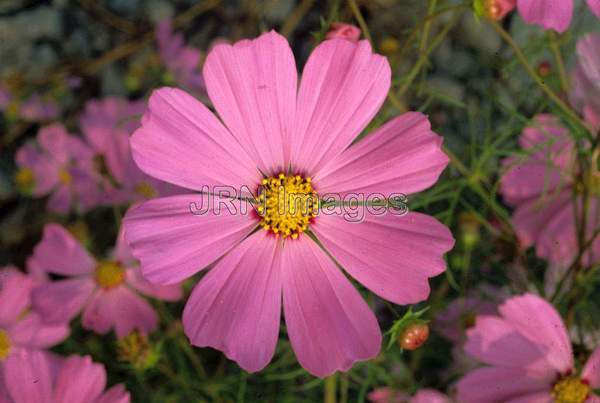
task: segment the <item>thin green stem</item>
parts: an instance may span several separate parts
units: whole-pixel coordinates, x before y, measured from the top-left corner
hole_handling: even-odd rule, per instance
[[[497,32],[511,48],[518,60],[523,66],[529,75],[538,85],[553,103],[560,109],[578,126],[587,132],[588,130],[585,123],[564,101],[560,99],[536,72],[528,61],[523,52],[516,43],[508,32],[499,24],[495,21],[488,21]]]
[[[562,88],[565,92],[569,90],[569,81],[564,62],[560,49],[558,34],[553,31],[549,31],[549,44],[555,60],[558,69],[561,85]]]
[[[336,403],[337,379],[337,374],[335,373],[326,378],[325,380],[324,403]]]

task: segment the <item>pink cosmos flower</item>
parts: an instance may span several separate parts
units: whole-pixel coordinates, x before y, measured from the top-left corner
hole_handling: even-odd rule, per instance
[[[20,107],[19,112],[20,116],[26,120],[35,121],[45,121],[54,119],[58,116],[60,112],[55,102],[48,100],[44,100],[36,93],[26,100]]]
[[[553,29],[561,33],[565,32],[569,27],[572,19],[574,6],[573,0],[518,0],[518,9],[521,16],[527,23],[539,25],[547,29]],[[586,0],[591,11],[600,19],[600,0]]]
[[[139,116],[145,111],[145,104],[141,102],[132,102],[124,99],[108,97],[101,100],[92,100],[87,102],[84,113],[80,119],[80,125],[87,140],[94,150],[96,157],[102,157],[102,164],[106,172],[116,184],[112,185],[105,183],[105,203],[116,204],[141,201],[160,195],[166,195],[173,194],[178,188],[155,179],[143,173],[133,161],[129,143],[129,136],[139,125]]]
[[[204,193],[155,199],[131,209],[124,220],[127,238],[147,280],[165,285],[178,282],[215,263],[194,290],[183,313],[184,329],[192,344],[217,348],[249,372],[263,369],[273,357],[278,337],[282,299],[288,335],[300,364],[314,375],[321,376],[350,368],[355,361],[373,358],[380,350],[381,334],[374,314],[332,259],[336,259],[349,275],[383,298],[402,305],[425,300],[429,294],[428,278],[445,271],[443,256],[455,243],[448,229],[431,217],[411,211],[407,214],[369,214],[358,224],[336,214],[316,215],[312,207],[280,212],[277,206],[280,189],[306,202],[334,192],[344,197],[358,193],[414,193],[433,185],[449,161],[441,149],[442,139],[431,131],[427,117],[413,112],[395,118],[358,143],[351,145],[376,113],[384,101],[390,85],[390,66],[384,57],[373,54],[367,41],[353,42],[337,39],[322,42],[313,52],[305,67],[299,89],[293,53],[284,37],[272,31],[254,40],[244,40],[232,45],[217,45],[208,55],[203,71],[209,96],[221,120],[190,95],[170,87],[153,92],[141,126],[131,138],[134,159],[145,173],[195,191],[230,186],[240,190],[238,196],[250,196],[257,188],[265,205],[259,213],[249,214],[213,206],[204,214],[191,214],[190,204],[205,205],[211,197]],[[215,196],[219,202],[226,203],[231,199]]]
[[[17,185],[23,190],[37,197],[42,197],[50,194],[48,209],[58,213],[66,213],[74,206],[85,210],[97,205],[100,191],[99,185],[100,177],[95,173],[93,165],[93,151],[82,141],[73,135],[69,134],[61,124],[54,124],[41,128],[37,136],[37,145],[29,143],[24,145],[17,151],[16,160],[19,169],[15,178]]]
[[[130,101],[125,99],[114,97],[107,97],[102,99],[96,99],[87,101],[83,113],[80,118],[79,123],[82,131],[86,139],[92,148],[98,152],[103,152],[109,145],[111,137],[110,132],[116,128],[121,129],[129,134],[139,127],[139,117],[145,112],[145,104],[141,101]]]
[[[193,92],[204,92],[205,88],[204,80],[199,70],[201,55],[200,51],[194,48],[185,46],[183,34],[179,33],[177,34],[173,33],[170,20],[164,20],[157,25],[156,30],[156,38],[160,56],[167,69],[173,76],[176,83]]]
[[[589,124],[593,131],[597,132],[600,131],[600,33],[591,33],[579,39],[577,43],[577,63],[571,74],[571,87],[569,95],[569,99],[574,108],[580,113]]]
[[[360,38],[361,32],[359,28],[354,25],[343,23],[336,22],[332,23],[329,31],[326,35],[326,39],[336,39],[336,38],[349,40],[353,42],[357,42]]]
[[[102,364],[94,363],[89,356],[80,356],[72,355],[58,363],[52,362],[48,355],[39,351],[25,351],[14,355],[9,358],[3,375],[0,379],[0,402],[5,403],[124,403],[130,403],[130,395],[121,384],[116,385],[105,391],[107,379],[106,370]]]
[[[550,303],[533,294],[526,294],[508,300],[499,307],[500,316],[478,316],[475,327],[469,331],[465,351],[473,357],[489,366],[473,370],[457,383],[458,400],[465,403],[498,402],[516,402],[541,403],[564,402],[600,402],[600,398],[592,394],[592,389],[600,387],[600,348],[596,349],[579,374],[575,369],[572,349],[567,330],[559,314]]]
[[[552,263],[566,265],[571,264],[577,252],[577,239],[573,181],[575,166],[576,150],[566,128],[561,125],[559,119],[551,115],[542,114],[534,117],[534,125],[525,129],[519,141],[521,147],[528,153],[524,160],[519,157],[509,157],[503,163],[509,169],[501,179],[501,193],[508,204],[515,207],[513,222],[517,236],[524,247],[535,245],[538,257],[547,259]],[[600,208],[600,199],[596,196],[592,196],[589,202],[586,239],[590,239],[597,224],[596,218]],[[597,261],[600,256],[600,236],[596,238],[585,257],[588,264]],[[575,200],[581,212],[582,197],[578,195]]]
[[[46,283],[36,288],[33,293],[34,308],[40,312],[48,323],[67,322],[73,319],[79,312],[83,311],[82,322],[84,328],[103,334],[114,328],[118,337],[124,337],[134,330],[138,330],[146,334],[156,329],[158,325],[157,316],[152,307],[140,294],[168,301],[174,301],[181,298],[181,289],[180,285],[161,286],[151,285],[143,279],[134,259],[120,233],[114,252],[104,260],[98,262],[61,226],[49,223],[44,230],[43,238],[34,250],[34,259],[42,265],[47,272],[65,276],[65,279]]]
[[[48,348],[60,343],[69,335],[70,330],[67,324],[59,324],[49,325],[43,322],[37,312],[31,310],[31,291],[40,281],[30,275],[21,272],[13,266],[0,268],[0,319],[0,367],[7,358],[24,350]]]
[[[373,403],[451,403],[451,399],[447,396],[433,389],[419,389],[414,396],[410,396],[401,392],[386,387],[375,390],[368,395],[369,401]]]

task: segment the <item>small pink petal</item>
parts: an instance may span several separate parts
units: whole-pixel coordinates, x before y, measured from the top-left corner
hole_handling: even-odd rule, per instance
[[[322,194],[334,192],[344,195],[348,193],[383,193],[386,197],[393,193],[409,194],[424,190],[434,184],[448,163],[448,158],[441,150],[442,138],[431,131],[429,122],[426,116],[419,113],[409,112],[394,119],[373,132],[366,138],[351,146],[315,175],[314,181],[318,186],[318,191]]]
[[[206,267],[220,257],[247,236],[258,223],[253,217],[241,213],[227,202],[214,197],[215,200],[224,202],[224,207],[213,206],[213,198],[200,194],[167,197],[150,200],[129,210],[124,220],[125,234],[134,254],[140,261],[142,273],[149,282],[166,285],[178,283]],[[208,207],[209,211],[203,214],[193,214]],[[215,209],[220,209],[220,213],[215,215]]]
[[[34,290],[32,294],[32,298],[34,310],[38,313],[49,323],[67,323],[80,313],[86,303],[91,296],[96,286],[95,282],[90,277],[83,277],[50,282],[41,285]]]
[[[62,342],[69,336],[70,328],[67,323],[61,324],[46,324],[37,313],[31,312],[24,318],[18,322],[11,328],[9,332],[11,340],[17,345],[22,347],[44,349],[52,347]]]
[[[586,363],[584,367],[581,375],[582,379],[586,380],[593,389],[600,388],[600,346],[598,346],[593,352]]]
[[[148,109],[142,120],[142,125],[131,137],[131,147],[135,161],[142,171],[155,178],[193,190],[202,190],[205,185],[211,187],[218,186],[231,186],[239,189],[243,186],[256,186],[261,178],[256,163],[248,155],[249,149],[242,149],[236,140],[214,115],[210,110],[186,92],[173,88],[166,87],[154,91],[150,97]]]
[[[51,195],[48,201],[47,207],[49,211],[59,214],[63,214],[64,215],[68,213],[71,207],[71,203],[72,199],[71,190],[68,186],[60,185]]]
[[[457,384],[457,400],[462,403],[504,402],[527,395],[535,393],[550,392],[552,384],[531,376],[524,369],[512,368],[487,367],[473,370],[461,379]]]
[[[57,123],[41,128],[37,135],[37,141],[44,150],[57,161],[62,164],[66,164],[70,158],[69,146],[68,145],[70,135],[62,124]]]
[[[550,390],[546,391],[528,394],[509,400],[505,403],[554,403],[555,401]],[[589,399],[585,402],[589,403]]]
[[[433,389],[421,389],[414,395],[412,399],[410,399],[409,403],[452,403],[449,397]]]
[[[94,402],[95,399],[100,396],[106,385],[106,372],[102,364],[94,363],[89,356],[82,357],[78,356],[70,356],[64,362],[57,377],[54,394],[54,403],[85,403]]]
[[[570,25],[573,13],[573,0],[518,0],[518,9],[521,16],[527,23],[539,25],[547,29],[553,29],[561,33],[565,32]]]
[[[23,350],[9,356],[3,364],[4,380],[7,393],[12,399],[8,402],[17,403],[53,402],[52,389],[52,371],[51,366],[45,352],[37,350]]]
[[[0,301],[10,301],[10,303],[0,303],[0,327],[7,327],[13,324],[22,313],[30,304],[30,294],[34,284],[33,279],[23,274],[15,266],[8,266],[0,269]]]
[[[316,219],[312,229],[324,246],[349,274],[379,296],[398,304],[410,304],[426,300],[429,294],[428,278],[442,273],[446,267],[443,254],[452,248],[454,240],[449,230],[435,219],[423,214],[412,212],[402,216],[386,212],[384,216],[372,215],[367,211],[362,222],[353,222],[349,218],[339,215],[320,215]]]
[[[125,389],[123,385],[119,384],[109,389],[105,392],[97,399],[93,403],[129,403],[131,399],[129,393]]]
[[[228,44],[220,44],[214,47],[208,55],[203,70],[208,94],[217,111],[227,127],[256,163],[261,171],[268,175],[276,174],[288,167],[288,149],[296,107],[297,73],[293,54],[287,40],[275,31],[270,31],[253,40],[243,40],[232,46]]]
[[[161,285],[153,284],[144,279],[140,268],[134,267],[126,270],[126,283],[135,290],[147,296],[166,301],[176,301],[181,299],[183,295],[182,287],[181,284],[165,285]]]
[[[291,345],[301,365],[310,373],[319,377],[324,377],[338,370],[348,371],[356,361],[372,359],[380,352],[382,338],[376,318],[360,295],[333,262],[310,238],[304,236],[298,240],[287,242],[283,248],[282,269],[284,314]]]
[[[265,231],[259,231],[245,240],[225,256],[207,274],[194,289],[186,305],[183,315],[183,321],[185,332],[193,345],[202,347],[209,346],[223,351],[229,359],[236,361],[245,371],[254,372],[261,370],[269,363],[273,356],[279,333],[281,304],[281,244]]]
[[[27,143],[18,150],[15,157],[16,162],[20,168],[26,168],[32,170],[34,178],[34,186],[32,190],[32,194],[37,197],[45,196],[52,191],[59,181],[58,176],[59,166],[57,162],[41,151],[31,143]]]
[[[368,124],[384,102],[391,83],[391,71],[387,58],[373,53],[368,41],[360,41],[356,43],[341,39],[323,41],[311,54],[304,68],[298,95],[296,118],[293,133],[291,137],[291,153],[293,166],[306,174],[314,175],[326,164],[343,152]]]
[[[114,326],[116,334],[118,338],[124,337],[134,330],[138,330],[145,334],[149,334],[157,328],[158,324],[158,318],[152,306],[142,297],[125,287],[121,286],[108,290],[99,290],[94,297],[90,304],[85,309],[82,322],[84,327],[101,334],[105,333]]]
[[[546,379],[550,384],[555,378],[558,372],[545,361],[545,348],[526,338],[518,332],[514,326],[507,320],[494,316],[481,315],[477,317],[475,326],[467,331],[468,337],[463,350],[472,357],[486,364],[501,367],[534,369],[541,379]]]
[[[523,336],[546,349],[546,359],[558,373],[563,374],[573,370],[574,366],[572,349],[567,330],[559,314],[551,304],[543,299],[533,294],[526,294],[522,296],[510,298],[499,307],[500,314]]]
[[[33,257],[48,272],[68,276],[91,274],[96,264],[94,259],[65,228],[56,224],[47,224],[44,229],[42,240],[37,245],[34,250]]]

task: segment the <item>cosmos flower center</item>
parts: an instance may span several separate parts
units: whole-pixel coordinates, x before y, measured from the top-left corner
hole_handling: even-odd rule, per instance
[[[5,359],[8,355],[9,354],[12,347],[12,344],[7,332],[1,329],[0,330],[0,361]]]
[[[121,264],[115,261],[103,261],[98,264],[95,270],[95,278],[96,282],[99,286],[103,288],[108,289],[115,287],[123,283],[125,276],[125,271],[121,265]]]
[[[23,191],[28,191],[33,187],[35,179],[34,174],[32,170],[28,168],[21,168],[16,172],[15,177],[15,182],[19,189]]]
[[[68,170],[65,168],[61,168],[58,173],[58,178],[60,182],[64,185],[70,185],[72,182],[72,177]]]
[[[590,386],[579,378],[575,377],[567,377],[562,379],[553,386],[552,394],[556,403],[583,403],[587,398],[591,390]]]
[[[261,187],[259,191],[257,211],[261,217],[261,226],[266,230],[278,235],[295,239],[307,229],[312,219],[316,216],[315,212],[318,207],[318,199],[316,193],[313,189],[311,178],[298,175],[286,175],[282,173],[277,176],[262,179]]]
[[[136,193],[141,196],[148,199],[156,197],[158,194],[156,190],[149,184],[146,182],[141,182],[136,185],[135,190]]]

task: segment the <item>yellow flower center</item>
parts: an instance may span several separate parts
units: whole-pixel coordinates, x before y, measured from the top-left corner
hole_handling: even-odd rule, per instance
[[[149,184],[145,182],[140,182],[135,188],[135,192],[145,198],[149,199],[158,196],[158,194],[156,190]]]
[[[34,185],[35,181],[34,173],[31,169],[27,168],[21,168],[16,172],[15,177],[15,182],[17,186],[21,191],[26,192],[31,191]]]
[[[10,339],[6,331],[0,329],[0,361],[4,360],[8,355],[9,354],[12,347],[12,344]]]
[[[562,379],[554,385],[552,392],[555,403],[583,403],[589,395],[591,390],[590,386],[577,377],[567,377]]]
[[[312,187],[311,178],[297,175],[286,175],[282,173],[277,176],[263,179],[258,200],[257,210],[261,218],[261,225],[265,230],[270,231],[277,235],[281,234],[284,238],[289,237],[296,240],[299,235],[307,229],[311,219],[315,217],[318,206],[318,198]]]
[[[112,288],[117,286],[124,282],[125,276],[125,272],[120,263],[113,261],[105,261],[98,264],[95,270],[95,278],[98,285],[106,289]]]
[[[68,170],[65,168],[61,168],[59,171],[58,175],[59,181],[63,184],[69,186],[72,182],[72,177]]]

